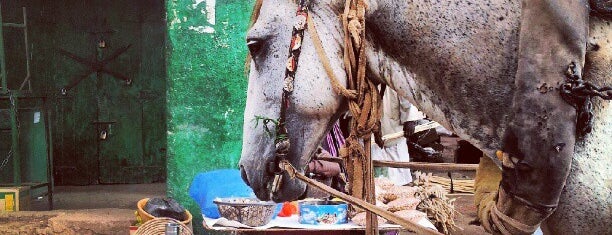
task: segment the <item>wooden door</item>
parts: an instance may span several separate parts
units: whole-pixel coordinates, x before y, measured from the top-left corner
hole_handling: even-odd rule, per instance
[[[166,106],[165,101],[166,77],[164,53],[166,26],[162,1],[131,1],[111,0],[81,1],[63,0],[64,4],[41,2],[43,9],[38,30],[49,37],[52,42],[44,41],[40,43],[49,47],[43,54],[49,57],[48,61],[55,70],[48,73],[53,76],[48,93],[55,98],[54,145],[54,172],[57,185],[71,185],[160,182],[165,180],[166,134]]]

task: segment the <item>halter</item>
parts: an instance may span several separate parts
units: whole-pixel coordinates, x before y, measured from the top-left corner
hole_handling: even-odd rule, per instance
[[[348,181],[353,182],[349,191],[361,198],[365,197],[365,188],[363,184],[363,173],[366,169],[366,159],[369,159],[369,151],[364,151],[362,143],[369,147],[371,133],[379,133],[381,98],[376,84],[365,76],[366,64],[364,40],[365,42],[365,3],[361,0],[347,0],[342,18],[342,22],[344,30],[344,63],[348,84],[348,89],[343,86],[333,72],[329,59],[326,55],[316,29],[309,14],[309,0],[299,0],[293,27],[288,59],[285,66],[285,72],[281,102],[281,109],[276,131],[275,145],[276,149],[274,160],[268,164],[268,173],[274,175],[271,191],[277,193],[282,183],[284,170],[279,164],[288,164],[287,157],[290,147],[289,134],[285,126],[287,109],[290,105],[289,98],[294,89],[295,74],[298,64],[304,37],[304,31],[308,29],[317,54],[330,80],[334,92],[347,98],[349,110],[354,118],[351,124],[351,133],[347,140],[345,148],[341,155],[347,164],[347,172],[350,177],[357,177]],[[351,161],[347,160],[350,155]]]
[[[297,68],[301,51],[302,41],[308,18],[308,9],[307,0],[300,0],[298,8],[296,12],[295,23],[293,27],[292,36],[289,50],[289,54],[286,65],[283,89],[281,101],[281,109],[280,116],[276,130],[275,151],[275,160],[268,166],[268,170],[274,174],[274,178],[272,186],[272,192],[277,192],[280,188],[282,181],[283,169],[279,168],[280,161],[287,161],[286,157],[289,151],[290,143],[286,127],[285,128],[286,116],[286,111],[289,105],[288,99],[289,95],[293,92],[295,75]]]

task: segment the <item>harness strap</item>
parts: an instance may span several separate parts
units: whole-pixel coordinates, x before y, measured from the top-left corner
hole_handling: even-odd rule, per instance
[[[353,99],[357,97],[357,92],[354,90],[350,90],[341,85],[334,73],[332,69],[328,58],[323,48],[322,43],[314,24],[310,15],[309,14],[307,24],[309,33],[315,47],[318,56],[324,68],[326,73],[328,76],[332,85],[334,92],[350,99]]]
[[[289,153],[290,145],[289,137],[285,126],[286,118],[286,111],[289,105],[289,95],[293,92],[295,75],[296,70],[298,65],[304,31],[306,27],[308,15],[308,0],[300,0],[298,8],[296,12],[295,22],[292,33],[292,37],[289,49],[289,55],[288,57],[285,71],[284,84],[282,91],[280,115],[276,129],[275,150],[275,158],[268,170],[269,172],[274,174],[274,178],[271,188],[271,192],[277,192],[282,184],[283,170],[278,167],[279,162],[286,159],[286,157]],[[255,6],[257,10],[261,7],[261,3],[258,1]],[[256,17],[257,13],[252,17]]]

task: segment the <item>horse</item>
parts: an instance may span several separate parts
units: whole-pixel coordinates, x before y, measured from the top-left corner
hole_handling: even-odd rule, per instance
[[[420,0],[369,0],[366,15],[366,37],[367,76],[380,81],[414,104],[429,117],[480,149],[489,157],[493,157],[502,144],[502,136],[507,126],[511,108],[517,59],[520,7],[520,0],[452,0],[442,1]],[[285,66],[297,4],[289,0],[265,0],[247,34],[247,45],[251,54],[246,105],[244,114],[243,145],[240,166],[243,179],[254,191],[257,197],[263,200],[285,201],[298,199],[308,189],[304,183],[294,179],[284,179],[279,190],[271,192],[272,175],[266,173],[275,155],[274,137],[257,124],[256,117],[264,116],[273,119],[279,118]],[[576,142],[571,168],[556,211],[542,224],[543,231],[555,234],[612,234],[608,221],[612,221],[612,170],[609,163],[612,155],[612,108],[609,101],[594,100],[593,111],[595,119],[592,132]],[[334,92],[307,30],[303,39],[300,64],[295,73],[294,90],[288,100],[291,104],[286,111],[286,127],[291,143],[287,159],[301,172],[334,122],[346,111],[346,98]],[[344,0],[312,0],[309,10],[334,74],[343,85],[347,82],[343,60],[344,35],[340,15],[344,6]],[[590,46],[587,52],[584,79],[598,85],[612,82],[612,27],[610,22],[594,16],[590,20]]]

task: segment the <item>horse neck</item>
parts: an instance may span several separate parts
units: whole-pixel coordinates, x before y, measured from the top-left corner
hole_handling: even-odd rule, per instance
[[[391,89],[397,92],[399,96],[410,101],[412,103],[416,105],[414,91],[417,86],[413,77],[407,67],[401,64],[395,59],[391,57],[380,47],[376,47],[374,43],[372,43],[370,38],[366,43],[367,74],[368,78],[373,79],[382,84],[386,85]]]

